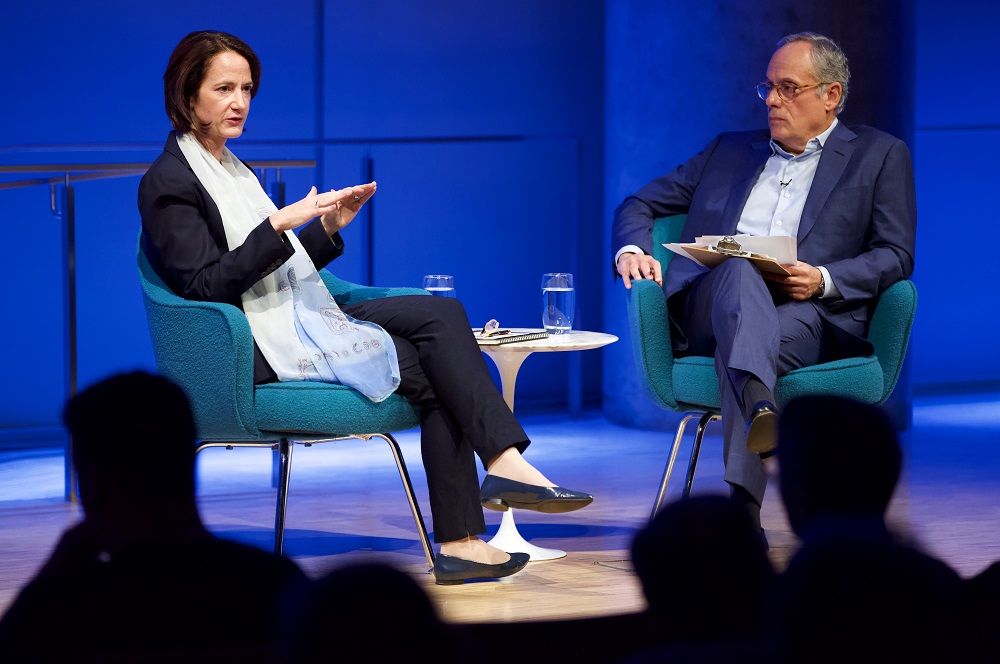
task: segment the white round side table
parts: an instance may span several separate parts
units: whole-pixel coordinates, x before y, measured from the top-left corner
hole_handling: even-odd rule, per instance
[[[529,355],[535,352],[554,352],[588,350],[604,346],[619,340],[615,335],[597,332],[572,330],[562,334],[550,334],[547,338],[496,345],[487,345],[480,343],[480,349],[493,360],[499,370],[504,400],[513,413],[516,379],[520,366]],[[513,508],[503,512],[500,528],[489,544],[508,553],[515,552],[528,553],[532,561],[557,559],[566,556],[565,551],[540,547],[530,544],[519,533],[514,522]],[[511,334],[538,332],[542,329],[524,328],[511,328]]]

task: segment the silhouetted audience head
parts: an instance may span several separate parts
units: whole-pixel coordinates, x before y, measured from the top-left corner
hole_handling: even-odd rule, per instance
[[[311,664],[325,662],[402,662],[421,658],[422,647],[431,644],[434,652],[429,657],[440,662],[457,661],[451,648],[452,642],[427,593],[407,574],[390,565],[378,562],[348,564],[330,572],[313,583],[307,595],[299,600],[288,614],[289,619],[284,640],[285,661],[289,664]]]
[[[884,413],[876,407],[838,396],[807,396],[795,399],[784,408],[779,425],[777,454],[782,498],[792,529],[802,538],[805,528],[818,517],[859,517],[883,519],[900,476],[902,461],[902,450],[896,431]]]
[[[287,593],[298,593],[309,580],[291,560],[245,545],[215,538],[203,527],[194,497],[195,431],[190,406],[182,391],[168,380],[142,372],[111,376],[80,392],[65,405],[64,421],[73,439],[73,461],[79,474],[81,498],[86,518],[64,532],[52,555],[0,620],[0,661],[27,662],[272,662],[281,602]]]
[[[783,661],[835,662],[948,661],[953,653],[960,580],[953,569],[890,532],[884,517],[900,477],[903,457],[899,438],[889,419],[879,408],[838,396],[809,396],[795,399],[784,408],[780,421],[777,452],[781,494],[791,527],[804,541],[777,582],[767,611],[774,617],[775,642],[781,646]]]
[[[761,619],[760,604],[774,574],[758,530],[744,507],[723,495],[700,495],[667,504],[635,538],[632,545],[632,559],[651,612],[660,616],[665,641],[706,641],[751,635],[758,629]]]
[[[74,465],[79,476],[81,500],[88,515],[97,510],[113,508],[126,494],[130,500],[146,503],[193,502],[195,491],[195,454],[196,432],[189,402],[183,391],[168,379],[140,371],[114,375],[89,386],[70,399],[64,408],[63,421],[72,440]]]

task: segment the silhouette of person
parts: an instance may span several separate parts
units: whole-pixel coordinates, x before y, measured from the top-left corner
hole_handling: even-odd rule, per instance
[[[704,494],[667,504],[635,538],[632,545],[632,559],[651,613],[658,623],[665,650],[652,652],[651,660],[666,656],[666,660],[688,657],[726,661],[733,653],[742,653],[744,660],[761,648],[758,638],[763,619],[762,603],[775,574],[753,518],[741,504],[724,495]]]
[[[64,533],[48,561],[16,599],[0,622],[0,661],[33,662],[218,661],[273,662],[273,641],[277,610],[284,595],[309,583],[294,562],[242,544],[217,539],[203,527],[195,501],[195,428],[188,400],[181,389],[166,379],[139,371],[103,379],[69,400],[62,416],[73,442],[73,466],[77,473],[84,519]]]
[[[1000,561],[996,561],[979,573],[962,581],[959,590],[959,604],[955,622],[959,626],[954,640],[955,649],[952,653],[953,661],[959,661],[971,664],[994,662],[1000,649],[1000,632],[996,629],[1000,621]]]
[[[433,644],[435,661],[443,664],[456,660],[452,637],[441,620],[427,593],[406,573],[388,564],[377,562],[365,562],[346,565],[333,570],[314,582],[303,597],[288,612],[282,640],[282,662],[288,664],[318,664],[328,662],[402,662],[418,658],[422,644]]]
[[[839,396],[806,396],[788,403],[779,422],[777,453],[781,493],[791,526],[803,543],[774,585],[775,593],[768,598],[769,613],[774,617],[772,635],[782,657],[788,661],[834,662],[849,661],[947,661],[953,645],[954,617],[960,579],[953,569],[891,531],[884,519],[902,469],[902,450],[897,433],[884,413],[874,406]]]
[[[797,398],[786,407],[778,427],[778,447],[777,452],[781,497],[792,529],[802,540],[808,537],[810,529],[848,518],[853,524],[862,519],[871,525],[884,524],[884,518],[899,479],[902,467],[902,448],[895,428],[881,409],[849,398],[829,395],[812,395]]]
[[[872,528],[860,524],[855,532],[844,528],[810,540],[796,554],[777,581],[776,609],[773,613],[779,651],[787,662],[828,662],[955,661],[950,656],[956,646],[954,612],[958,602],[959,578],[947,565],[912,546],[888,537]]]

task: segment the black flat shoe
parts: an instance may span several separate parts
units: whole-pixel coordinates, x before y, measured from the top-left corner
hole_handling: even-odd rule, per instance
[[[463,583],[467,580],[498,578],[512,575],[523,569],[529,561],[530,557],[529,553],[510,553],[510,559],[504,563],[496,564],[489,564],[481,563],[439,553],[435,558],[434,572],[435,576],[435,582],[440,585],[454,585]]]
[[[547,513],[563,513],[573,511],[589,505],[594,499],[591,495],[558,487],[544,487],[520,482],[488,474],[481,485],[481,502],[484,507],[496,511],[505,511],[509,508],[527,509]]]
[[[755,403],[746,421],[745,429],[747,450],[766,458],[774,450],[777,444],[778,420],[778,412],[776,407],[771,401],[763,400]]]

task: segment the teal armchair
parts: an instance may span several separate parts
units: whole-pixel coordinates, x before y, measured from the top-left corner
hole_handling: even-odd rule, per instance
[[[634,359],[644,388],[654,403],[665,409],[685,414],[677,429],[650,518],[656,514],[665,496],[678,451],[688,422],[699,417],[682,496],[689,496],[705,430],[710,422],[720,419],[720,394],[714,367],[714,358],[694,356],[673,358],[666,301],[663,290],[653,280],[636,281],[627,293],[628,318]],[[829,394],[849,397],[874,405],[882,405],[892,393],[901,371],[915,314],[916,288],[910,280],[895,283],[882,294],[870,322],[868,338],[875,348],[873,356],[849,358],[793,370],[778,379],[775,390],[775,397],[780,408],[798,396],[813,394]],[[661,245],[678,241],[687,216],[677,215],[656,220],[653,231],[653,254],[665,271],[673,253]]]
[[[140,247],[137,253],[138,271],[157,370],[184,389],[192,405],[199,441],[198,452],[211,447],[256,447],[274,449],[278,454],[274,552],[281,554],[293,448],[295,443],[307,445],[323,442],[378,438],[384,440],[391,448],[428,563],[433,567],[434,555],[399,445],[390,434],[420,425],[419,412],[396,393],[380,403],[373,402],[348,386],[311,382],[291,382],[254,385],[253,339],[245,314],[233,305],[186,300],[174,294],[152,269]],[[346,304],[381,297],[409,294],[429,295],[422,289],[364,287],[339,279],[326,270],[319,271],[337,303]]]

